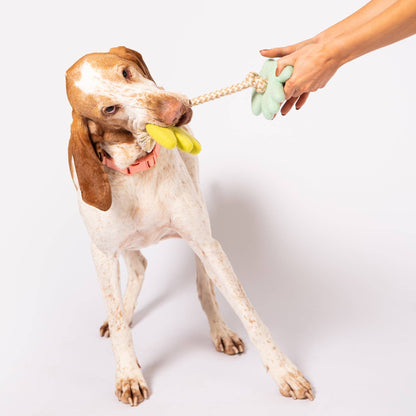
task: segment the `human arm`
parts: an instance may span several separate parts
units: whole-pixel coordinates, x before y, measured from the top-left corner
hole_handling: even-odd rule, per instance
[[[296,102],[296,109],[300,109],[308,97],[309,93],[325,86],[328,81],[343,64],[364,54],[410,36],[416,32],[416,0],[372,0],[355,13],[310,39],[287,47],[262,50],[261,54],[266,57],[283,57],[278,61],[277,74],[287,65],[292,65],[296,68],[291,78],[286,82],[285,89],[286,101],[281,110],[283,115],[287,114]]]

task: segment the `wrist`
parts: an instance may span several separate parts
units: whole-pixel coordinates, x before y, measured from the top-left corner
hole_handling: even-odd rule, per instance
[[[328,35],[327,31],[323,31],[314,36],[312,39],[315,43],[319,43],[322,44],[327,42],[330,38],[329,33]]]
[[[326,55],[328,60],[333,62],[334,65],[338,68],[340,67],[350,60],[349,55],[348,48],[346,48],[345,41],[340,37],[337,37],[326,40],[325,45]]]

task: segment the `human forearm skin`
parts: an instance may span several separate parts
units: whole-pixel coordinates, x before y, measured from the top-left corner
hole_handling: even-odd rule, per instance
[[[354,13],[315,36],[315,39],[319,41],[323,41],[331,39],[341,35],[346,32],[349,32],[356,29],[365,24],[389,7],[394,4],[398,0],[372,0]]]
[[[348,28],[347,24],[338,35],[331,38],[323,38],[322,41],[327,44],[327,48],[330,54],[334,55],[339,62],[339,66],[369,52],[393,43],[412,35],[416,33],[416,0],[398,0],[384,10],[362,24]]]
[[[416,33],[416,0],[373,0],[350,16],[313,37],[301,42],[287,46],[260,50],[261,55],[268,58],[280,58],[277,63],[276,75],[279,75],[284,68],[289,65],[294,67],[293,74],[285,84],[284,90],[286,101],[281,110],[282,115],[287,114],[296,102],[296,109],[301,108],[306,101],[309,93],[324,87],[342,65],[362,55],[405,38]]]

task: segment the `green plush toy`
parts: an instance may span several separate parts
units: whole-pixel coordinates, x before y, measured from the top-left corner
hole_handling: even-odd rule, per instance
[[[269,59],[264,64],[259,74],[262,78],[267,79],[267,87],[265,93],[260,93],[254,90],[252,94],[252,112],[256,115],[263,113],[264,117],[270,121],[279,110],[281,103],[285,100],[284,87],[284,83],[289,79],[293,72],[293,66],[286,66],[278,76],[275,75],[277,65],[277,61]]]

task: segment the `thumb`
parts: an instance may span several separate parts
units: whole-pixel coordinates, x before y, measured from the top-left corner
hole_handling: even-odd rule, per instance
[[[288,56],[277,60],[276,76],[279,76],[285,67],[290,65],[293,66],[294,66],[294,60],[292,57]]]
[[[260,50],[260,54],[265,57],[273,58],[280,57],[293,53],[296,49],[294,44],[290,46],[273,48],[271,49],[264,49]]]

